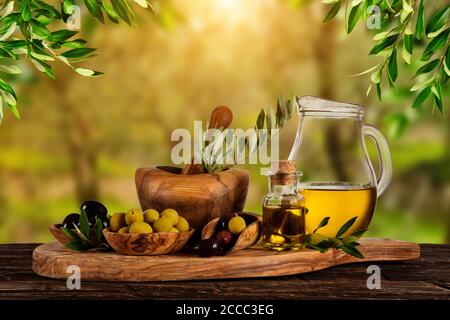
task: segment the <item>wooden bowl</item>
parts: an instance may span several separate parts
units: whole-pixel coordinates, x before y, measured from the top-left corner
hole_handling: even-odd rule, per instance
[[[49,229],[50,232],[57,241],[64,245],[72,241],[72,239],[65,234],[60,228],[63,225],[59,224],[54,224],[50,226]]]
[[[54,224],[49,227],[49,230],[57,241],[64,245],[69,242],[74,241],[69,237],[60,229],[62,225],[60,224]],[[90,231],[90,242],[95,245],[96,244],[100,244],[100,243],[97,239],[95,231],[92,228]],[[75,229],[70,229],[75,233],[77,233]]]
[[[182,249],[188,241],[194,232],[194,228],[186,232],[182,232],[178,233],[172,232],[152,233],[144,234],[137,234],[125,233],[121,234],[109,231],[106,227],[103,231],[103,235],[110,246],[117,252],[126,255],[158,255],[174,253]]]
[[[236,212],[239,216],[243,217],[246,222],[247,226],[239,235],[239,236],[232,248],[227,252],[233,252],[245,249],[252,246],[258,242],[261,237],[262,229],[261,217],[255,214],[247,212]],[[202,240],[211,238],[216,232],[216,228],[221,218],[216,218],[212,220],[203,228],[201,236]]]

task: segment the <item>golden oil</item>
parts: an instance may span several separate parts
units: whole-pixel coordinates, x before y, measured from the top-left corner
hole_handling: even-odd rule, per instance
[[[318,230],[317,232],[327,237],[335,237],[337,232],[347,221],[356,216],[358,217],[353,226],[342,236],[347,236],[357,231],[364,230],[369,226],[375,209],[377,195],[376,188],[359,186],[335,185],[330,186],[304,186],[299,189],[299,193],[303,196],[305,205],[308,210],[306,217],[306,234],[312,233],[324,217],[330,217],[328,225]]]
[[[305,219],[304,208],[299,202],[297,205],[263,205],[263,242],[264,246],[270,249],[279,251],[286,250],[294,250],[303,249],[305,245]]]

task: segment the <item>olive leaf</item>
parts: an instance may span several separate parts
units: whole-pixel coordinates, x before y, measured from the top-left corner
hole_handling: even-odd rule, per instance
[[[413,35],[409,34],[408,34],[404,36],[403,41],[403,45],[402,56],[406,63],[409,64],[411,63],[411,58],[413,53],[414,39]]]
[[[78,237],[81,242],[85,243],[89,243],[90,239],[89,240],[89,235],[87,236],[75,225],[74,224],[74,228]]]
[[[429,96],[431,92],[431,87],[427,87],[423,89],[422,89],[415,99],[413,103],[413,108],[416,108],[423,104],[424,102]]]
[[[340,228],[335,237],[338,238],[341,236],[346,232],[347,232],[357,219],[359,217],[355,216],[348,221]]]
[[[368,231],[366,230],[361,230],[357,231],[351,234],[350,236],[357,237],[359,238],[360,237],[366,232]]]
[[[73,240],[78,240],[79,238],[76,233],[75,233],[71,230],[65,227],[61,227],[60,229],[70,238]]]
[[[318,226],[313,232],[314,233],[316,233],[318,229],[319,229],[327,225],[329,221],[330,217],[326,217],[322,219]]]
[[[391,85],[393,86],[393,85],[396,80],[398,75],[397,56],[397,52],[398,51],[394,50],[391,55],[388,61],[388,73]]]
[[[425,17],[424,4],[424,0],[421,0],[419,5],[419,9],[418,9],[416,26],[415,33],[416,39],[421,40],[425,33]]]
[[[258,116],[256,124],[256,128],[258,129],[262,129],[264,127],[265,115],[264,109],[261,109],[261,110]]]
[[[439,65],[440,61],[439,59],[435,59],[427,63],[418,69],[415,75],[415,77],[421,74],[428,73],[435,69],[438,65]]]
[[[75,240],[65,244],[66,247],[75,251],[83,251],[88,250],[88,248],[84,243],[80,241]]]
[[[99,2],[96,0],[84,0],[84,2],[88,10],[92,16],[96,18],[103,23],[104,23],[104,21],[103,12]]]
[[[80,229],[83,236],[89,241],[90,233],[90,228],[88,218],[85,210],[81,210],[80,219]],[[78,228],[74,227],[78,230]]]
[[[437,37],[433,38],[431,42],[426,47],[422,56],[422,60],[425,61],[429,59],[432,53],[444,47],[448,42],[448,37],[450,32],[450,28],[447,28],[444,32],[440,33]]]
[[[337,2],[332,6],[330,10],[326,16],[323,21],[324,23],[329,21],[333,19],[338,13],[341,7],[341,1]]]
[[[363,254],[354,246],[349,244],[344,244],[337,247],[337,248],[342,250],[347,253],[355,257],[360,258],[364,258]]]
[[[342,238],[341,236],[350,229],[358,217],[354,217],[347,221],[339,230],[334,238],[328,238],[315,231],[327,225],[331,217],[326,217],[321,220],[318,226],[313,232],[314,233],[306,235],[306,247],[315,250],[322,252],[326,252],[328,249],[333,248],[341,250],[355,257],[364,258],[363,254],[359,251],[356,247],[360,245],[357,241],[367,230],[359,230],[346,237]]]
[[[379,53],[389,47],[393,45],[397,40],[399,36],[398,34],[393,34],[379,41],[378,44],[373,47],[369,54],[372,55],[378,54]]]
[[[102,230],[103,232],[103,226],[104,228],[102,221],[97,217],[96,216],[96,221],[94,227],[95,232],[97,240],[97,241],[101,242],[103,239],[103,235]]]
[[[426,34],[428,35],[437,31],[444,27],[448,21],[448,17],[450,12],[450,4],[446,4],[439,10],[432,15],[426,27]]]
[[[349,14],[347,21],[346,28],[347,26],[347,30],[346,30],[348,34],[352,32],[361,16],[363,7],[361,2],[355,6],[352,7]]]

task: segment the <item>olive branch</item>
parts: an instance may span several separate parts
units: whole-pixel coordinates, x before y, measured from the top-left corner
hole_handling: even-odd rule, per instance
[[[73,224],[73,230],[66,227],[59,228],[72,240],[64,245],[68,248],[76,251],[99,250],[106,250],[110,248],[106,241],[103,235],[102,231],[104,227],[102,221],[97,217],[95,217],[95,222],[93,226],[90,226],[86,212],[82,209],[80,216],[80,223],[79,227],[75,224]]]
[[[202,138],[203,145],[201,156],[204,172],[212,173],[223,171],[233,166],[235,162],[233,156],[237,155],[236,151],[239,151],[239,154],[245,153],[245,161],[256,154],[262,148],[267,146],[269,139],[273,133],[272,129],[282,129],[285,124],[290,120],[297,105],[296,103],[295,96],[292,95],[290,99],[286,100],[281,97],[278,98],[276,108],[270,107],[261,109],[257,117],[252,136],[246,136],[241,140],[232,129],[221,130],[220,134],[212,137],[211,141]],[[228,155],[230,162],[226,162]],[[278,134],[276,130],[274,134]],[[226,150],[225,154],[222,150]]]
[[[355,216],[349,220],[339,229],[334,238],[328,238],[316,232],[320,229],[324,227],[328,224],[330,217],[326,217],[322,219],[318,226],[313,232],[312,234],[307,235],[306,240],[306,246],[311,249],[319,251],[323,253],[331,248],[335,248],[343,251],[355,257],[360,258],[364,258],[363,254],[356,247],[360,245],[357,241],[367,230],[361,230],[354,233],[346,237],[342,237],[351,227],[354,223],[358,217]]]
[[[10,83],[13,77],[23,71],[13,63],[21,59],[29,60],[40,72],[55,80],[55,75],[51,64],[57,61],[61,62],[78,74],[87,77],[95,77],[101,75],[101,72],[77,66],[78,62],[94,57],[96,49],[87,47],[87,42],[80,38],[76,38],[78,31],[58,28],[61,23],[67,23],[74,12],[74,5],[79,4],[81,0],[60,0],[59,8],[40,0],[5,0],[0,6],[0,124],[3,117],[3,108],[10,110],[15,117],[21,118],[17,107],[17,95]],[[105,24],[105,15],[113,24],[122,21],[131,26],[136,24],[135,16],[127,0],[83,0],[84,4],[91,15]],[[154,12],[154,8],[151,3],[146,0],[134,0],[137,4]]]
[[[416,108],[422,105],[429,97],[433,102],[433,108],[437,108],[442,114],[443,110],[443,88],[447,83],[450,76],[450,50],[449,45],[450,28],[449,23],[450,3],[428,1],[437,4],[432,13],[429,5],[426,9],[423,0],[321,0],[331,7],[323,22],[331,21],[345,6],[346,33],[351,33],[359,21],[367,21],[374,18],[373,8],[378,8],[381,22],[380,28],[373,37],[376,43],[369,54],[382,57],[382,61],[373,67],[357,75],[371,74],[371,84],[368,89],[367,95],[375,85],[378,97],[381,101],[382,93],[383,75],[385,75],[389,86],[394,88],[399,74],[397,52],[401,50],[401,56],[405,64],[415,67],[414,84],[410,84],[410,91],[416,93],[412,107]],[[420,47],[418,55],[413,53],[414,47]],[[428,8],[429,19],[427,14]]]

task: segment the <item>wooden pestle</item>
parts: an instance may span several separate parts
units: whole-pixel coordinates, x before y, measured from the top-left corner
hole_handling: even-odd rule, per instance
[[[227,129],[230,125],[233,119],[233,113],[228,107],[224,106],[218,106],[212,111],[209,122],[208,129],[223,129],[221,130]],[[203,173],[203,168],[202,164],[195,164],[194,161],[194,155],[191,159],[191,162],[184,167],[180,175],[191,175]]]

